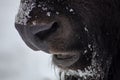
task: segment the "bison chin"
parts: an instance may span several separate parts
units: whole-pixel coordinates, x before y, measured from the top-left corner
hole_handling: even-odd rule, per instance
[[[110,68],[112,58],[111,57],[105,50],[103,50],[95,44],[94,46],[93,44],[93,50],[91,51],[86,52],[86,50],[80,51],[74,51],[70,52],[58,53],[51,52],[53,55],[53,63],[57,66],[59,67],[60,71],[60,76],[61,80],[104,80],[106,78]]]

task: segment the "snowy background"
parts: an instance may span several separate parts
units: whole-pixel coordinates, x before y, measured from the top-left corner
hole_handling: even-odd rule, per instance
[[[17,13],[19,5],[20,0],[0,0],[0,80],[57,80],[58,76],[56,72],[55,74],[54,68],[52,66],[51,60],[51,56],[42,52],[35,52],[31,50],[31,49],[27,47],[20,37],[14,26],[14,22],[15,16]]]

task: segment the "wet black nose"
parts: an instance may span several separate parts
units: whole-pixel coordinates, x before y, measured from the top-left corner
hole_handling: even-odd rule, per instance
[[[54,21],[53,22],[45,23],[36,23],[27,25],[23,25],[15,23],[15,26],[22,38],[27,45],[34,50],[42,50],[46,52],[47,52],[48,48],[46,43],[45,42],[46,39],[50,37],[48,36],[50,36],[56,32],[59,27],[58,23]]]

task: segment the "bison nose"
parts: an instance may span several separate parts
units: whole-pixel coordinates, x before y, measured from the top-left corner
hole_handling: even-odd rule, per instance
[[[54,33],[58,28],[59,27],[57,22],[53,22],[49,23],[45,23],[33,24],[34,25],[30,26],[30,29],[32,33],[32,34],[41,40],[45,40],[47,38],[51,35],[53,34],[51,33]]]
[[[48,47],[46,41],[46,39],[54,33],[57,29],[59,27],[57,22],[53,21],[55,22],[45,23],[40,23],[23,25],[15,23],[15,26],[22,38],[27,45],[34,50],[42,50],[46,52],[48,52]]]

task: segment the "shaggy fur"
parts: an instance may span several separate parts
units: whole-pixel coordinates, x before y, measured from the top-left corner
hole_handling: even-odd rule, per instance
[[[39,51],[37,50],[42,50],[48,53],[53,54],[53,62],[56,66],[60,68],[60,79],[63,80],[120,80],[120,61],[120,52],[120,0],[21,0],[21,3],[19,11],[16,17],[15,24],[16,28],[21,36],[22,38],[28,46],[34,50]]]

